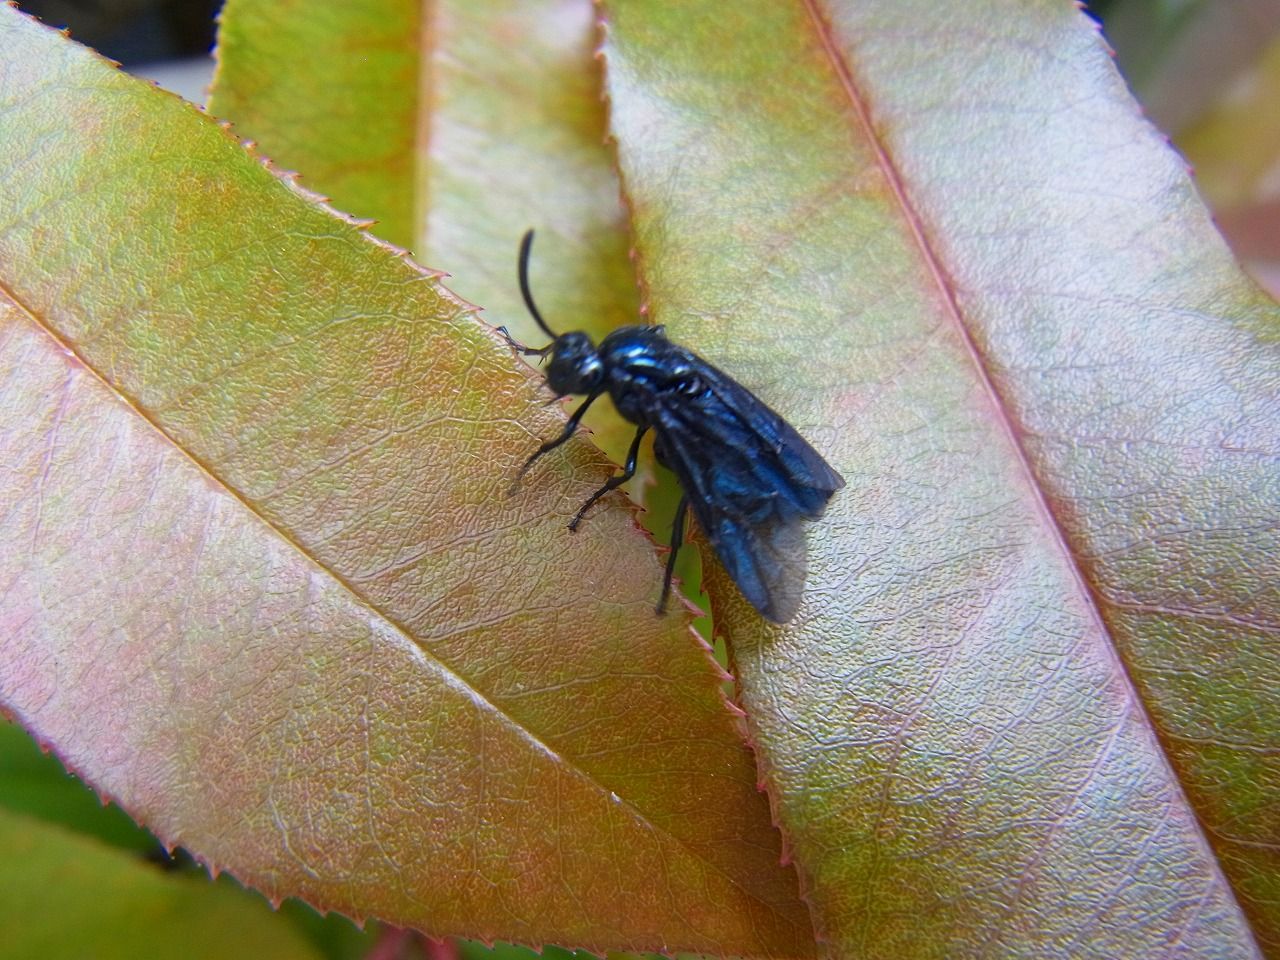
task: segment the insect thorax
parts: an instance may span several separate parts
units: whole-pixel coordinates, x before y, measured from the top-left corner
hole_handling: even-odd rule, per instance
[[[600,345],[600,354],[607,371],[607,378],[611,398],[619,413],[628,420],[642,426],[650,425],[655,405],[663,395],[678,389],[691,373],[686,352],[675,346],[655,327],[625,327],[612,332]]]

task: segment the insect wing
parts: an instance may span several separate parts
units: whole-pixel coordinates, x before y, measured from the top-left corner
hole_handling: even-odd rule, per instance
[[[829,497],[845,483],[817,452],[786,422],[742,386],[706,363],[697,361],[708,389],[698,396],[663,397],[652,418],[656,433],[655,449],[661,461],[678,475],[701,529],[741,592],[763,616],[780,623],[792,619],[803,592],[806,563],[802,521],[820,516]]]
[[[755,526],[743,524],[724,511],[712,508],[699,512],[695,504],[695,515],[725,568],[748,601],[766,618],[776,623],[786,623],[794,617],[804,592],[807,563],[806,550],[801,521],[793,520],[789,522],[773,519]]]
[[[845,486],[845,481],[807,441],[785,420],[744,387],[718,369],[702,362],[704,378],[716,400],[732,413],[743,430],[754,435],[763,449],[776,458],[777,466],[785,476],[785,483],[779,487],[779,493],[791,496],[796,507],[807,520],[820,517],[831,494]]]

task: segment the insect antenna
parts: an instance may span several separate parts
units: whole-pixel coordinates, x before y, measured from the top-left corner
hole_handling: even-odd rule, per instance
[[[508,345],[522,355],[531,356],[544,356],[550,352],[557,337],[548,327],[536,306],[533,300],[528,279],[528,265],[534,232],[531,228],[525,234],[521,242],[518,263],[518,271],[519,283],[525,304],[540,328],[552,338],[553,342],[541,348],[533,348],[514,339],[505,326],[496,327],[496,332],[500,334]]]
[[[554,339],[558,337],[547,325],[534,302],[531,291],[528,278],[528,266],[534,234],[534,230],[530,229],[523,236],[520,247],[518,269],[519,282],[525,305],[541,329]]]

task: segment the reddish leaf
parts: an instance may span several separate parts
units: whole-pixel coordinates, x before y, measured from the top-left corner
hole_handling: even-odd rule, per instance
[[[820,2],[719,4],[608,0],[606,61],[613,120],[653,317],[759,392],[820,445],[851,483],[812,532],[808,602],[791,628],[767,629],[720,576],[712,583],[717,623],[731,638],[741,693],[820,931],[838,955],[854,957],[1034,957],[1247,956],[1280,942],[1280,659],[1275,652],[1280,613],[1279,311],[1233,265],[1174,154],[1138,115],[1094,30],[1072,4]]]
[[[651,547],[615,499],[574,539],[563,523],[608,470],[583,442],[534,472],[516,497],[506,491],[532,440],[556,430],[530,377],[433,277],[283,185],[218,126],[185,104],[128,78],[7,7],[0,8],[0,138],[12,163],[0,186],[0,395],[9,414],[0,435],[0,595],[4,595],[0,698],[76,770],[162,835],[267,892],[445,933],[587,945],[790,956],[812,952],[811,931],[754,782],[754,768],[718,695],[718,677],[680,618],[652,616],[661,571]]]

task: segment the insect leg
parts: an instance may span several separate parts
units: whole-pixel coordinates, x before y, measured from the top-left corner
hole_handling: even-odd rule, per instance
[[[550,348],[550,345],[542,348],[533,348],[521,343],[513,338],[505,326],[498,326],[494,330],[501,335],[507,344],[519,353],[528,356],[542,356],[546,354]]]
[[[637,431],[628,452],[623,474],[612,477],[586,501],[569,524],[569,530],[575,531],[589,508],[604,495],[632,478],[636,471],[638,452],[641,440],[648,427],[641,426]]]
[[[669,597],[677,555],[683,542],[686,514],[689,501],[688,496],[683,496],[677,507],[672,529],[670,551],[667,560],[661,597],[654,611],[660,616],[664,614]]]
[[[564,443],[572,436],[589,406],[600,396],[603,390],[590,394],[587,398],[570,417],[560,435],[552,440],[544,441],[535,453],[526,460],[515,478],[517,482],[521,479],[535,461],[543,455]]]

